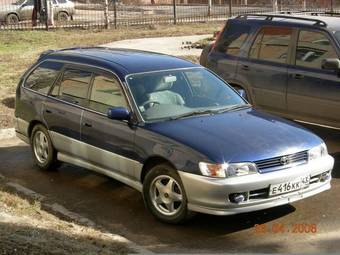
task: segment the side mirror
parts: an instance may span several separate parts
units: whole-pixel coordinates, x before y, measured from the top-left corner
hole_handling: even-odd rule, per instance
[[[129,121],[131,117],[131,114],[127,108],[121,107],[112,107],[114,108],[109,108],[107,112],[107,117],[111,119],[118,120],[127,120]]]
[[[331,58],[329,59],[324,59],[322,63],[322,69],[329,70],[331,70],[340,71],[340,61],[339,59]]]

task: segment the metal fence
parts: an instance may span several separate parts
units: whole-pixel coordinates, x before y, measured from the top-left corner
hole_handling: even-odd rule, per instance
[[[308,11],[312,12],[329,11],[337,11],[340,6],[340,0],[225,0],[125,0],[121,1],[115,0],[79,0],[75,1],[69,0],[0,0],[0,30],[9,29],[44,29],[61,28],[84,27],[107,27],[105,28],[147,24],[156,24],[198,22],[202,21],[225,20],[227,17],[247,13],[256,13],[286,11]]]

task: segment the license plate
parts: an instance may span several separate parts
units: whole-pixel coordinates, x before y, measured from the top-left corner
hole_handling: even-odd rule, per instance
[[[283,183],[272,185],[270,185],[270,189],[269,196],[273,196],[290,192],[296,191],[304,188],[308,186],[309,186],[310,176],[306,176],[297,179],[293,181]]]

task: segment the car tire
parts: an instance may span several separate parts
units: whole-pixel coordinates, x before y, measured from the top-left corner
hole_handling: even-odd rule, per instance
[[[66,22],[70,20],[70,16],[68,15],[69,14],[63,11],[62,11],[58,13],[57,17],[57,21],[60,22]]]
[[[12,13],[10,14],[8,14],[6,18],[6,24],[9,25],[17,25],[19,22],[19,18],[16,14]]]
[[[31,143],[31,147],[34,160],[36,164],[40,169],[45,170],[54,170],[60,166],[61,162],[57,160],[57,153],[52,143],[51,139],[47,130],[43,125],[39,124],[33,127],[30,141]]]
[[[146,175],[143,185],[143,195],[146,206],[151,213],[160,221],[171,224],[178,224],[183,223],[195,215],[195,214],[187,209],[187,199],[183,184],[182,183],[180,177],[174,168],[167,164],[161,164],[152,168]]]
[[[207,67],[208,54],[210,53],[211,49],[213,46],[213,44],[208,44],[210,45],[205,46],[203,49],[202,53],[201,53],[199,61],[201,66]]]

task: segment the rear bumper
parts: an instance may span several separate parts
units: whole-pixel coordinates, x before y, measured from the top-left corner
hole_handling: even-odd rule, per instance
[[[334,159],[329,155],[304,165],[294,167],[279,171],[261,174],[256,174],[243,177],[238,177],[226,179],[219,179],[206,177],[183,172],[179,172],[182,181],[188,198],[188,208],[193,211],[216,215],[229,215],[265,209],[294,202],[314,195],[324,191],[330,189],[331,174],[334,164]],[[239,203],[232,202],[228,199],[230,194],[239,193],[248,193],[259,190],[263,191],[268,190],[270,185],[296,180],[296,179],[307,175],[311,176],[311,181],[308,187],[300,190],[271,197],[265,195],[261,197],[248,198],[246,201]],[[328,177],[318,179],[323,174]]]

